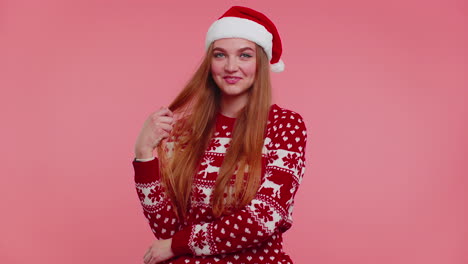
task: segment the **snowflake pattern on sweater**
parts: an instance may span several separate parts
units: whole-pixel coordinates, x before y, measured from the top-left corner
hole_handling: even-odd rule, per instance
[[[305,150],[307,138],[306,126],[303,119],[298,113],[281,108],[274,103],[270,110],[264,143],[262,158],[262,181],[256,196],[248,205],[230,215],[214,218],[211,209],[211,197],[222,161],[231,140],[235,119],[218,114],[215,132],[194,178],[191,196],[191,206],[188,219],[180,224],[172,209],[172,205],[161,184],[157,159],[146,162],[134,162],[136,190],[143,208],[143,212],[156,238],[161,239],[172,238],[172,248],[177,257],[165,262],[166,263],[293,263],[282,247],[282,233],[291,228],[294,198],[305,171]]]

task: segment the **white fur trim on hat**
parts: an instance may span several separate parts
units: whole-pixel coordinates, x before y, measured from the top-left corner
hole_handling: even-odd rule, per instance
[[[237,17],[223,17],[212,24],[208,30],[205,43],[206,50],[214,40],[225,38],[243,38],[249,40],[258,44],[263,48],[267,55],[270,61],[272,57],[272,45],[273,35],[262,25],[251,20]],[[283,66],[284,69],[284,63]]]
[[[284,62],[280,59],[278,62],[270,65],[271,71],[276,72],[280,72],[284,71],[285,67],[285,66]]]

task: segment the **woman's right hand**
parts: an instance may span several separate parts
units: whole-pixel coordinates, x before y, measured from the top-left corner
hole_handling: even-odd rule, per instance
[[[140,159],[151,158],[153,155],[153,151],[163,139],[168,137],[172,129],[173,117],[173,113],[169,109],[165,107],[161,107],[159,110],[151,114],[147,119],[144,124],[136,141],[135,146],[135,158]]]

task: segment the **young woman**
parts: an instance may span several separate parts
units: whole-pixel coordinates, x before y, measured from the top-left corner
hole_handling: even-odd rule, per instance
[[[306,128],[303,119],[299,114],[271,103],[270,70],[278,72],[285,68],[280,58],[282,50],[279,35],[273,23],[263,14],[245,7],[234,6],[210,26],[206,38],[206,54],[199,68],[183,90],[168,108],[162,108],[150,115],[143,126],[135,145],[135,157],[134,164],[136,189],[143,207],[143,211],[156,238],[144,255],[144,263],[292,263],[291,258],[282,250],[282,233],[291,227],[294,197],[304,173],[306,138]],[[158,158],[153,157],[153,150],[157,148]]]

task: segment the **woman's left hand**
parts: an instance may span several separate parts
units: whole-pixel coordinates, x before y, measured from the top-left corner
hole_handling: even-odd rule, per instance
[[[154,264],[162,262],[171,258],[174,257],[174,253],[172,251],[171,246],[172,242],[172,238],[168,239],[160,240],[155,240],[144,255],[144,263],[147,264]]]

